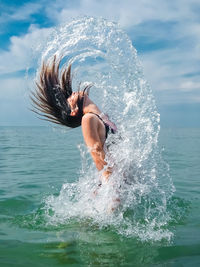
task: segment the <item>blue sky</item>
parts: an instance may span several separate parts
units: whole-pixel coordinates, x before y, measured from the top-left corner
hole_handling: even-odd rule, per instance
[[[74,18],[85,15],[105,18],[119,23],[129,36],[137,50],[144,69],[145,76],[154,93],[163,126],[187,126],[193,127],[200,126],[200,28],[200,0],[176,0],[172,1],[154,0],[85,0],[43,0],[37,1],[15,0],[10,1],[0,0],[0,115],[0,125],[39,125],[43,124],[27,109],[29,105],[28,101],[27,82],[25,78],[26,68],[31,66],[31,49],[38,46],[42,38],[48,35],[51,28]]]

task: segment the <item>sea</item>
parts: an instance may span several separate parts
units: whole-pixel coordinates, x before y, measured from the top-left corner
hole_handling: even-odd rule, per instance
[[[200,266],[200,188],[199,183],[200,164],[199,160],[200,150],[200,129],[168,128],[160,129],[159,142],[164,160],[169,164],[169,172],[175,189],[168,204],[168,211],[171,217],[164,226],[165,235],[158,229],[160,225],[155,225],[158,234],[150,235],[148,226],[144,237],[145,222],[132,219],[132,233],[120,233],[114,223],[107,224],[92,221],[91,217],[78,215],[65,218],[73,206],[64,202],[58,204],[58,197],[62,194],[63,186],[78,181],[80,174],[81,158],[78,146],[82,142],[80,129],[76,129],[66,133],[61,130],[49,127],[0,127],[0,212],[0,266],[4,267],[17,266],[21,267],[32,266]],[[55,207],[59,210],[58,216],[62,217],[63,221],[55,218],[53,212],[48,206],[49,198],[57,203]],[[137,228],[139,223],[144,226],[139,228],[142,233],[133,230]],[[122,221],[127,219],[124,213]],[[83,210],[88,207],[81,206]],[[145,216],[141,213],[141,219]],[[137,205],[145,205],[141,203]]]
[[[160,126],[160,117],[152,90],[144,76],[142,66],[129,36],[115,23],[101,18],[83,17],[56,27],[49,34],[46,40],[41,39],[41,44],[37,47],[33,47],[33,53],[30,57],[30,68],[27,68],[26,77],[28,88],[24,97],[37,90],[35,85],[43,62],[50,65],[54,58],[59,62],[61,70],[72,64],[73,82],[73,90],[81,89],[86,85],[92,85],[90,97],[98,106],[102,112],[106,113],[117,126],[117,133],[109,134],[104,147],[106,154],[105,160],[112,171],[107,183],[98,184],[102,174],[96,170],[89,151],[85,146],[80,127],[75,129],[54,125],[46,122],[45,126],[0,126],[0,266],[148,266],[200,266],[200,196],[199,192],[200,154],[200,128],[165,128]]]

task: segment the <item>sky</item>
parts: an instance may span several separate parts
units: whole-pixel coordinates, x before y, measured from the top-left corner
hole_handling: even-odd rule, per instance
[[[38,120],[32,112],[28,110],[29,102],[27,87],[26,70],[30,66],[32,49],[40,44],[42,38],[48,35],[52,28],[62,23],[70,22],[74,18],[81,17],[85,15],[104,18],[119,23],[121,27],[129,36],[138,52],[138,56],[143,66],[145,77],[152,89],[155,97],[158,110],[161,115],[161,126],[166,127],[200,127],[200,15],[200,0],[175,0],[171,1],[163,0],[74,0],[41,0],[37,1],[17,0],[0,0],[0,126],[29,125],[44,125],[44,123]]]

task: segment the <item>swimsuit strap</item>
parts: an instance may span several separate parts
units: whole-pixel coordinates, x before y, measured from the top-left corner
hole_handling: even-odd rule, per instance
[[[95,115],[103,122],[103,123],[105,127],[105,138],[107,138],[108,134],[108,133],[110,129],[109,125],[101,118],[101,116],[95,113],[91,112],[88,112]]]
[[[108,116],[103,113],[102,113],[99,115],[95,113],[91,112],[88,112],[95,115],[104,123],[106,132],[106,139],[110,130],[111,132],[111,133],[115,134],[117,130],[117,128],[115,124],[109,120]]]

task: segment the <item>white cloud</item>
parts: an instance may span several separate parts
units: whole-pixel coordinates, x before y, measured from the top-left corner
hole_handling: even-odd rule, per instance
[[[10,14],[9,18],[13,20],[22,20],[29,19],[31,15],[36,13],[37,12],[41,9],[41,4],[37,3],[29,3],[19,8],[14,12],[11,14]]]
[[[83,0],[79,1],[79,4],[74,5],[70,5],[68,1],[63,0],[59,0],[54,2],[46,7],[46,12],[50,19],[56,20],[58,22],[65,22],[70,18],[83,15],[94,16],[101,16],[105,18],[119,22],[121,26],[126,28],[131,27],[140,23],[151,20],[170,21],[176,21],[182,18],[186,20],[190,20],[194,17],[194,12],[192,7],[199,4],[199,0],[191,0],[189,3],[188,0],[178,0],[174,1],[154,0],[155,1],[143,0],[138,1],[134,0],[127,0],[123,1],[119,0],[109,0],[111,1],[103,0]]]
[[[188,73],[199,72],[200,48],[200,25],[197,14],[196,8],[200,7],[199,0],[182,0],[170,1],[156,0],[152,1],[146,0],[137,1],[129,0],[124,1],[116,0],[104,0],[100,1],[96,0],[81,0],[79,5],[75,7],[71,7],[63,1],[59,1],[59,5],[62,6],[62,10],[48,8],[47,15],[59,23],[62,23],[74,17],[83,15],[96,16],[101,16],[110,20],[117,21],[126,30],[135,28],[145,22],[153,21],[174,23],[172,32],[168,32],[168,29],[162,29],[162,25],[159,30],[153,26],[148,28],[148,35],[149,41],[164,41],[171,40],[171,49],[167,48],[154,51],[145,53],[141,58],[147,79],[151,85],[151,87],[157,91],[168,91],[168,90],[180,92],[192,92],[197,89],[200,81],[199,77],[186,77]],[[140,35],[144,34],[142,31],[142,26],[140,26],[141,31]],[[184,100],[180,95],[180,101]],[[133,41],[134,44],[134,36]]]
[[[31,15],[37,12],[42,8],[41,3],[27,3],[22,6],[21,6],[14,8],[12,6],[8,6],[7,9],[7,11],[2,13],[0,16],[0,23],[3,24],[4,24],[9,21],[16,21],[20,20],[21,21],[29,19]]]
[[[31,15],[39,10],[43,6],[43,12],[48,18],[48,19],[56,24],[63,23],[70,20],[75,17],[86,15],[91,16],[100,16],[120,23],[125,30],[133,29],[139,26],[142,33],[142,23],[151,21],[172,22],[176,22],[172,32],[168,33],[166,29],[157,33],[157,28],[148,28],[148,38],[155,41],[171,39],[174,43],[174,47],[162,49],[144,53],[140,58],[144,66],[145,74],[152,88],[159,93],[166,91],[166,95],[175,90],[180,94],[180,101],[187,101],[184,94],[181,97],[181,93],[191,92],[191,97],[195,89],[195,100],[199,99],[197,92],[200,81],[200,77],[187,77],[187,73],[199,72],[200,48],[200,25],[195,8],[199,4],[199,0],[177,0],[173,1],[153,0],[155,1],[143,0],[139,1],[133,0],[126,0],[122,1],[118,0],[81,0],[77,3],[76,1],[71,2],[64,0],[51,1],[45,4],[45,0],[43,2],[32,4],[30,3],[25,5],[20,9],[11,12],[6,20],[18,20],[29,19]],[[33,53],[32,47],[39,53],[45,39],[53,29],[41,29],[33,24],[29,29],[28,33],[22,36],[12,36],[9,51],[4,51],[0,53],[0,61],[4,63],[0,65],[0,73],[10,73],[24,69],[32,65],[35,59]],[[0,18],[0,22],[5,18],[4,13]],[[179,47],[174,40],[179,40]]]
[[[33,25],[29,27],[29,29],[28,33],[23,36],[14,36],[10,38],[11,43],[8,51],[4,51],[0,53],[0,62],[4,62],[0,66],[0,73],[2,74],[6,73],[10,73],[22,70],[29,67],[32,67],[34,60],[36,60],[34,53],[40,53],[46,38],[48,36],[52,29],[50,28],[45,29],[47,28],[40,29]]]
[[[14,78],[10,79],[10,78],[5,79],[1,79],[1,101],[7,101],[12,98],[17,99],[19,99],[24,92],[25,84],[25,80],[18,77],[19,78]]]
[[[196,82],[191,80],[186,80],[188,81],[182,81],[180,84],[180,89],[186,92],[193,90],[199,90],[200,92],[200,82]]]
[[[175,90],[178,94],[175,96],[177,97],[176,102],[188,102],[188,95],[182,93],[195,93],[196,96],[200,91],[200,78],[197,74],[197,69],[196,65],[198,61],[192,55],[192,60],[190,51],[174,48],[160,51],[156,51],[142,55],[141,57],[144,68],[145,76],[149,82],[151,87],[155,91],[157,95],[162,94],[166,91],[166,97],[169,98],[170,94],[169,95],[170,90],[172,94]],[[198,98],[195,97],[195,102],[198,102]],[[165,102],[169,101],[169,99],[166,99]]]

